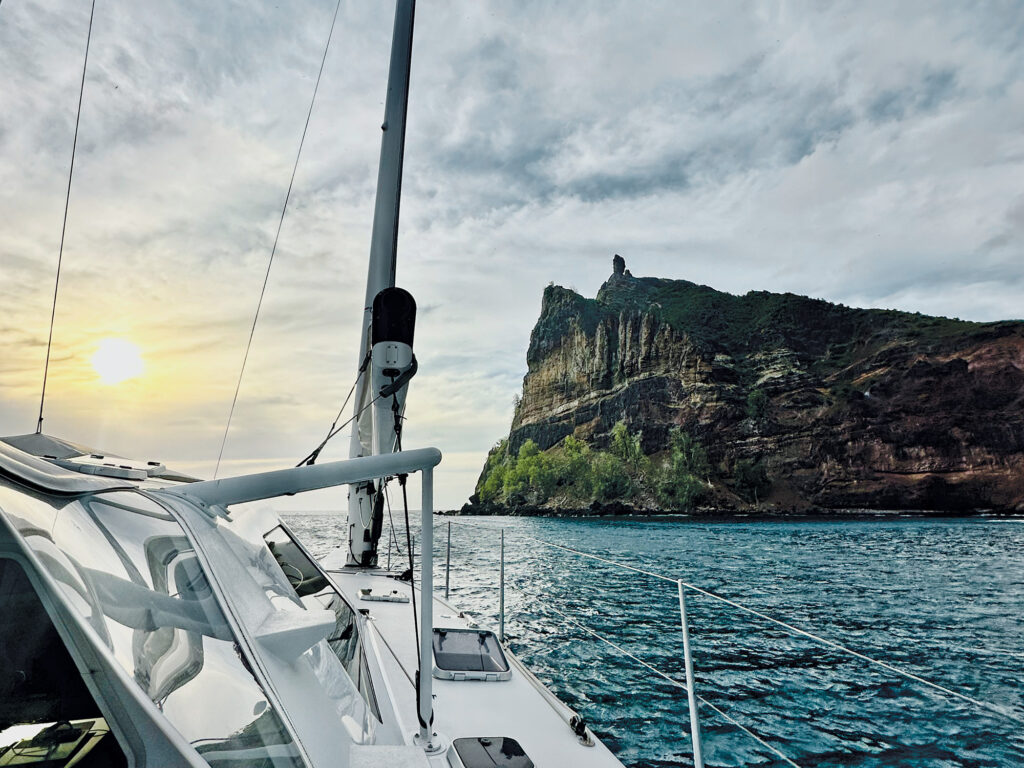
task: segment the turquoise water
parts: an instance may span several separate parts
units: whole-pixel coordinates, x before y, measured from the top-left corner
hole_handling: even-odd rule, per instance
[[[687,602],[698,692],[802,766],[1024,766],[1024,537],[1024,521],[966,520],[890,520],[866,522],[701,523],[607,519],[471,518],[452,521],[451,601],[497,627],[498,528],[504,527],[506,539],[506,631],[512,647],[560,697],[576,709],[628,767],[692,765],[685,693],[557,615],[550,605],[678,679],[684,678],[677,592],[672,584],[538,544],[529,536],[545,539],[687,581],[1000,708],[1019,720],[1007,719],[825,647],[711,599],[688,593]],[[704,707],[700,709],[707,766],[785,766],[782,760]],[[337,543],[345,528],[338,518],[294,515],[285,518],[314,552],[323,554]],[[436,582],[443,590],[446,519],[435,525]]]

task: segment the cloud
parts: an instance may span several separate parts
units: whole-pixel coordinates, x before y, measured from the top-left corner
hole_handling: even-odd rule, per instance
[[[754,289],[798,292],[852,305],[885,306],[986,321],[1021,314],[1024,150],[1018,124],[1024,109],[1024,9],[1016,5],[839,3],[565,4],[427,4],[418,8],[400,237],[399,283],[413,292],[421,306],[408,438],[458,457],[449,480],[437,487],[447,507],[467,497],[486,449],[506,432],[543,286],[553,280],[592,295],[609,273],[612,253],[623,253],[633,273],[683,278],[738,293]],[[55,328],[47,429],[79,441],[176,461],[208,474],[216,457],[334,3],[322,0],[295,8],[240,0],[215,3],[99,3],[90,57]],[[328,426],[354,377],[388,60],[391,9],[384,3],[343,4],[277,252],[225,455],[231,468],[268,467],[304,455]],[[19,433],[34,426],[88,11],[66,0],[0,7],[0,212],[0,297],[6,313],[0,331],[0,430]],[[105,335],[130,338],[142,347],[149,374],[130,386],[100,388],[87,363],[92,348]]]
[[[935,109],[953,96],[956,76],[954,70],[947,70],[926,73],[918,84],[906,87],[901,90],[886,90],[878,94],[870,103],[867,108],[868,117],[877,122],[903,119],[910,112],[927,112]]]

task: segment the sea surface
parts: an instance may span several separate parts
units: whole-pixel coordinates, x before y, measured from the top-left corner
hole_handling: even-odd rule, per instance
[[[692,766],[686,693],[562,615],[678,680],[685,679],[677,586],[541,543],[554,543],[685,581],[990,705],[996,712],[940,692],[700,594],[686,593],[697,692],[801,766],[1024,766],[1024,520],[886,519],[862,522],[750,522],[710,523],[640,519],[489,518],[451,518],[451,602],[497,628],[500,529],[505,530],[506,632],[513,650],[565,701],[575,708],[627,766]],[[787,766],[786,762],[705,706],[699,706],[707,766]],[[285,518],[314,554],[325,554],[341,541],[344,520],[332,516],[290,515]],[[435,584],[444,591],[447,519],[438,517],[435,527]],[[405,557],[404,527],[397,532],[402,554],[390,547],[394,567]]]

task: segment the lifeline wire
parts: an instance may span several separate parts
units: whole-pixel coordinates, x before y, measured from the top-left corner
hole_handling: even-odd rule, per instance
[[[931,688],[1018,723],[1024,723],[1024,719],[1005,711],[993,704],[979,700],[926,679],[888,663],[868,656],[842,645],[772,617],[755,609],[751,608],[687,582],[682,581],[683,586],[693,591],[760,618],[802,636]],[[639,573],[675,584],[679,584],[679,580],[633,566],[525,534],[519,534],[547,546],[559,549],[587,558]],[[461,523],[472,526],[496,528],[476,523]]]
[[[267,286],[282,227],[297,171],[297,168],[308,129],[312,113],[339,11],[342,0],[338,0],[317,76],[299,145],[284,201],[257,306],[253,319],[236,387],[232,401],[213,476],[216,480],[219,469],[246,365]]]
[[[685,691],[689,692],[688,686],[635,655],[621,646],[606,638],[595,631],[576,621],[546,601],[545,607],[553,611],[570,624],[600,640],[644,667],[673,685]],[[752,731],[740,723],[727,713],[700,695],[695,693],[695,697],[718,714],[725,720],[768,749],[785,762],[795,768],[800,768],[800,766],[776,748]]]
[[[50,357],[52,342],[63,250],[64,245],[77,143],[87,66],[95,8],[95,0],[92,0],[83,66],[71,157],[59,249],[58,261],[50,321],[39,414],[36,429],[36,434],[42,433],[43,414]]]

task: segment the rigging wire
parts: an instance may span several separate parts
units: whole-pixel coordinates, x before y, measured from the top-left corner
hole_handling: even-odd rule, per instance
[[[296,465],[297,467],[314,463],[322,450],[328,442],[350,424],[357,420],[363,413],[377,402],[380,399],[378,395],[369,402],[353,416],[336,428],[332,430],[316,448]]]
[[[295,466],[302,466],[306,464],[314,464],[320,453],[327,443],[331,439],[346,426],[360,416],[377,398],[365,406],[353,417],[336,429],[337,423],[343,413],[371,359],[369,352],[358,370],[357,375],[343,403],[339,409],[323,441]]]
[[[924,678],[886,662],[871,657],[838,643],[805,630],[690,583],[682,581],[683,586],[693,591],[781,627],[792,633],[808,638],[816,642],[874,665],[947,695],[957,698],[974,706],[1018,723],[1024,723],[1024,719],[1003,709],[997,705],[977,699]],[[523,533],[518,534],[549,547],[563,550],[587,558],[615,566],[675,584],[680,584],[680,580],[539,538]],[[459,524],[497,530],[497,527],[484,524],[454,521]]]
[[[336,415],[327,431],[327,436],[325,440],[329,438],[336,426],[338,421],[343,413],[359,381],[359,376],[358,374]]]
[[[55,282],[45,362],[39,413],[36,429],[36,434],[41,434],[42,430],[44,406],[55,319],[55,313],[58,295],[63,252],[73,175],[84,90],[95,8],[95,0],[92,0],[89,21],[76,118],[71,158],[63,217]]]
[[[340,8],[341,0],[338,0],[325,46],[301,137],[282,208],[258,301],[239,374],[221,444],[213,476],[216,479],[222,459],[229,431],[257,324],[288,205],[292,191],[302,150],[310,122],[317,94]]]

